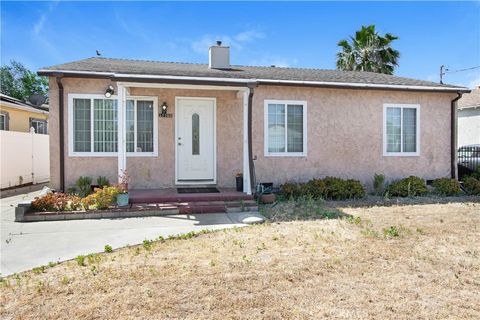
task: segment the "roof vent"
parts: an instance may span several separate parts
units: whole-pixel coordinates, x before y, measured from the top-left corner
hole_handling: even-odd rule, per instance
[[[221,41],[217,41],[215,46],[211,46],[209,49],[209,68],[214,69],[229,69],[230,67],[229,47],[225,46],[222,46],[222,42]]]

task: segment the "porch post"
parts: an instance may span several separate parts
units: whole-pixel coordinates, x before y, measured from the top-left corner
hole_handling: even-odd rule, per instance
[[[248,195],[252,194],[250,178],[249,150],[248,127],[248,109],[249,89],[245,89],[243,92],[243,192],[247,193]]]
[[[122,171],[126,170],[126,132],[125,127],[126,121],[126,88],[122,85],[117,85],[118,95],[118,100],[117,104],[118,108],[118,165],[118,181],[120,184],[120,176],[122,175]]]

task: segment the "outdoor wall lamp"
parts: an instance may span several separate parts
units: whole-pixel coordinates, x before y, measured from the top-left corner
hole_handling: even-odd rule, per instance
[[[104,95],[105,95],[106,98],[110,98],[114,93],[114,87],[111,85],[109,85],[106,90]]]
[[[164,103],[161,106],[161,117],[167,117],[167,112],[168,106],[166,102],[162,102]]]

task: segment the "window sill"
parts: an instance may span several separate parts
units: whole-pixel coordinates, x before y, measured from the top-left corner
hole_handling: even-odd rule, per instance
[[[118,153],[80,153],[76,152],[78,153],[69,153],[68,157],[118,157]],[[158,157],[158,153],[154,152],[155,153],[127,153],[126,155],[128,158],[133,157]]]
[[[307,154],[305,153],[266,153],[265,152],[264,157],[307,157]]]
[[[407,152],[399,152],[401,153],[396,152],[394,153],[384,153],[383,156],[386,157],[417,157],[421,155],[417,152],[413,153]]]

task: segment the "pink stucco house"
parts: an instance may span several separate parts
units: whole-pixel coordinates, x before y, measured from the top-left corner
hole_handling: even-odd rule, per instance
[[[127,169],[131,177],[130,188],[171,188],[183,185],[214,185],[225,188],[235,187],[235,173],[243,173],[245,193],[250,194],[254,187],[254,181],[280,183],[290,180],[302,181],[315,177],[333,176],[354,178],[370,186],[374,173],[383,173],[390,179],[414,175],[429,179],[450,176],[455,177],[456,101],[467,88],[375,73],[293,68],[239,66],[230,64],[229,48],[218,44],[210,48],[208,64],[195,64],[115,59],[96,57],[45,68],[37,73],[50,78],[50,119],[51,183],[54,188],[66,190],[80,176],[106,176],[115,182],[121,170]]]

